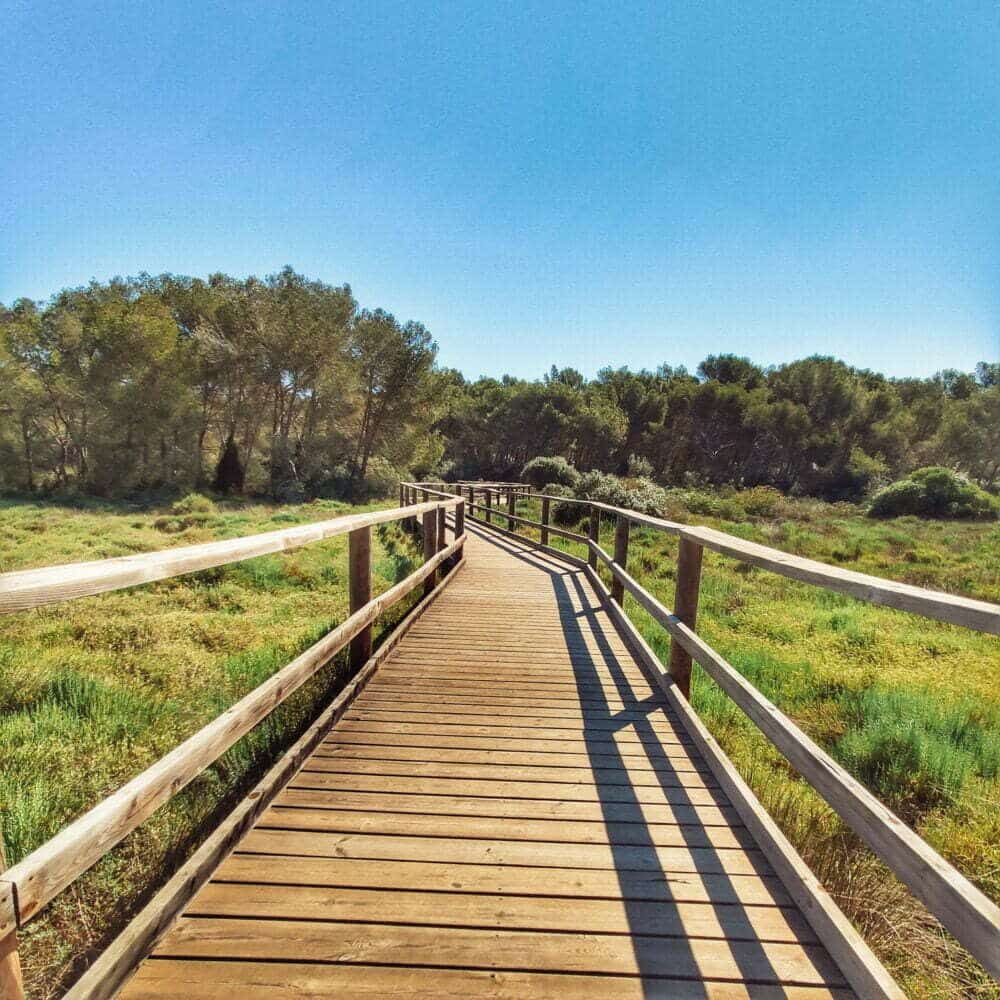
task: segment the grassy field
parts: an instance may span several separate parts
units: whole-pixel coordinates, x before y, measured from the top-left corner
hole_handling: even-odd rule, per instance
[[[15,861],[232,703],[346,615],[346,538],[171,581],[0,618],[0,805],[7,856]],[[706,553],[698,628],[715,647],[993,898],[1000,898],[1000,657],[997,639],[853,601]],[[997,997],[997,987],[940,929],[696,667],[692,697],[697,709],[815,871],[914,998]],[[187,853],[344,680],[342,662],[311,684],[58,900],[21,938],[31,998],[55,997],[80,955],[104,941],[149,892],[155,874]],[[676,494],[667,517],[712,526],[795,553],[891,578],[995,601],[1000,599],[1000,526],[905,519],[873,523],[853,507],[808,501],[742,502]],[[282,507],[227,504],[204,510],[0,501],[0,571],[118,555],[262,531],[344,513],[349,508],[329,501]],[[642,529],[633,533],[629,569],[669,606],[673,599],[676,542],[667,536]],[[418,555],[397,527],[374,533],[374,589],[383,589],[410,571]],[[669,651],[665,633],[629,599],[627,609],[662,658]],[[612,525],[604,524],[601,541],[610,550]]]
[[[993,899],[1000,900],[1000,645],[997,638],[860,602],[796,582],[705,551],[698,631],[751,681]],[[692,703],[783,829],[912,997],[999,997],[1000,989],[864,847],[697,665],[692,682]],[[790,552],[896,580],[993,601],[1000,601],[1000,525],[902,519],[875,522],[851,505],[770,498],[742,504],[738,494],[717,503],[704,495],[675,492],[666,517],[712,527]],[[649,529],[632,530],[628,570],[668,607],[673,605],[677,540]],[[629,596],[626,610],[664,662],[669,654],[669,638]],[[604,549],[613,552],[613,523],[605,521],[600,534]],[[556,539],[555,544],[577,555],[586,554],[578,544]],[[537,519],[537,502],[519,504],[518,512]]]
[[[347,616],[347,536],[279,555],[268,556],[185,577],[0,618],[0,814],[8,862],[16,862],[89,807],[178,744]],[[344,682],[343,658],[319,675],[63,895],[21,935],[21,953],[31,999],[58,996],[79,957],[108,938],[154,886],[155,875],[184,856],[316,713],[318,705]],[[177,510],[86,502],[77,506],[0,500],[0,572],[74,561],[110,557],[276,529],[362,509],[326,501],[294,506],[180,504]],[[373,530],[373,589],[377,594],[416,568],[415,549],[395,524]],[[382,627],[382,632],[406,612],[400,605]]]

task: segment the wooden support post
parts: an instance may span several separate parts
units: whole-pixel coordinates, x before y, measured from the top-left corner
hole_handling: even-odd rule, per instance
[[[446,508],[442,506],[437,509],[437,552],[442,550],[447,546],[446,537]]]
[[[516,511],[516,492],[509,488],[507,496],[507,509],[509,515],[515,515]],[[508,530],[512,531],[516,531],[516,522],[510,517],[508,517]]]
[[[702,546],[682,537],[679,544],[674,605],[674,615],[692,630],[696,627],[703,550]],[[692,661],[691,655],[673,638],[671,642],[669,673],[686,699],[690,697],[690,677]]]
[[[601,511],[592,505],[589,522],[589,539],[595,543],[599,543],[599,534]],[[593,551],[588,548],[588,564],[591,568],[596,570],[598,562],[597,556]]]
[[[548,528],[550,512],[550,501],[547,497],[542,499],[541,504],[541,520],[542,524],[540,541],[542,545],[548,545],[549,539],[549,532]]]
[[[437,553],[437,543],[436,539],[437,527],[437,510],[431,510],[422,514],[423,553],[425,563]],[[437,571],[428,576],[424,583],[424,595],[428,595],[435,589],[437,578]]]
[[[0,1000],[24,1000],[23,980],[18,952],[17,935],[13,931],[0,941]],[[2,835],[0,835],[0,872],[6,870],[6,864]]]
[[[372,598],[371,575],[371,529],[369,525],[349,532],[349,609],[352,614],[368,603]],[[364,665],[371,656],[372,648],[372,625],[368,624],[350,643],[350,667],[356,669]]]
[[[624,570],[626,569],[628,553],[630,526],[630,522],[628,518],[622,515],[618,515],[616,523],[614,553],[614,561]],[[611,584],[611,595],[613,600],[621,606],[624,602],[624,585],[618,577],[613,576]]]
[[[454,512],[455,523],[454,524],[454,537],[459,539],[465,530],[465,501],[463,500],[456,505]]]
[[[490,489],[486,488],[484,491],[485,497],[485,507],[486,505],[485,519],[487,524],[492,524],[492,515],[491,511],[492,505],[492,494]]]

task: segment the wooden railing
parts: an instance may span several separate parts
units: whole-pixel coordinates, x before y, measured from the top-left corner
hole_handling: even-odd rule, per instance
[[[41,909],[251,730],[350,643],[350,666],[362,680],[372,655],[372,626],[379,616],[423,583],[425,595],[433,592],[446,565],[460,563],[465,542],[463,500],[451,494],[404,507],[354,515],[248,537],[119,558],[0,575],[0,613],[8,613],[78,597],[106,592],[256,557],[347,534],[349,554],[349,618],[218,717],[12,867],[0,873],[0,997],[20,997],[15,931],[37,916]],[[373,599],[371,589],[371,527],[420,517],[423,525],[424,563],[406,578]],[[455,511],[455,537],[447,544],[444,525],[447,510]],[[339,705],[336,701],[326,712],[334,720]]]
[[[963,946],[995,977],[1000,979],[1000,909],[812,740],[695,632],[704,547],[774,573],[863,600],[996,635],[1000,633],[1000,606],[895,582],[806,559],[704,527],[695,527],[592,501],[525,492],[521,484],[460,484],[434,484],[443,496],[449,490],[467,500],[468,517],[485,524],[504,519],[510,532],[518,525],[539,529],[541,545],[585,568],[594,586],[620,608],[626,592],[672,636],[667,672],[656,669],[659,683],[689,697],[692,660],[699,664],[846,823],[898,876]],[[627,572],[630,530],[634,524],[679,537],[674,610],[668,609]],[[580,504],[589,512],[587,536],[551,524],[552,504]],[[550,533],[583,544],[588,551],[586,563],[547,544]],[[613,557],[600,546],[600,522],[605,517],[615,520]],[[520,496],[541,502],[541,520],[534,520],[515,513]],[[596,572],[599,562],[609,570],[612,580],[610,592]],[[414,490],[431,484],[405,484]]]

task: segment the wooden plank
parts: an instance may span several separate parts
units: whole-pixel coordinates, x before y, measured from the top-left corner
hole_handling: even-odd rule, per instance
[[[146,965],[124,995],[131,1000],[202,1000],[230,994],[245,995],[248,987],[272,1000],[300,1000],[304,997],[349,997],[353,1000],[393,1000],[402,996],[411,1000],[564,1000],[715,1000],[846,1000],[854,994],[835,988],[688,981],[666,978],[481,971],[466,969],[413,968],[360,965],[326,965],[302,963],[214,962],[162,959]]]
[[[576,783],[514,780],[503,776],[508,773],[508,769],[495,773],[493,778],[449,776],[433,773],[387,774],[328,769],[313,758],[293,783],[301,788],[354,790],[359,791],[397,791],[401,785],[414,793],[472,795],[487,797],[558,799],[565,801],[667,803],[677,805],[727,805],[724,796],[711,789],[695,789],[664,785],[655,780],[604,780],[599,787],[594,781]],[[458,766],[453,766],[452,772],[460,771]]]
[[[325,740],[317,752],[316,756],[358,759],[460,763],[490,765],[498,767],[514,766],[568,768],[590,767],[607,768],[623,766],[621,754],[565,753],[560,754],[525,751],[475,750],[417,746],[402,746],[387,742],[381,745],[356,745]],[[628,771],[674,772],[688,771],[710,774],[708,767],[688,754],[676,759],[664,759],[650,760],[644,757],[634,758],[628,762]]]
[[[197,776],[319,670],[363,628],[409,593],[448,556],[450,547],[364,607],[218,717],[7,871],[4,878],[15,886],[19,920],[23,925],[43,906]],[[456,552],[462,545],[454,542]]]
[[[370,659],[248,795],[221,823],[94,962],[65,995],[65,1000],[102,1000],[115,995],[141,959],[147,955],[184,907],[268,805],[278,790],[287,783],[352,701],[367,685],[383,660],[388,657],[411,625],[429,608],[465,565],[460,561],[449,572],[431,597],[422,599],[393,630]]]
[[[275,799],[275,805],[285,807],[349,809],[372,813],[393,812],[412,812],[443,817],[458,815],[486,817],[626,823],[699,824],[710,826],[741,826],[737,812],[729,806],[650,803],[646,805],[630,798],[619,802],[604,800],[596,802],[536,797],[507,798],[496,796],[427,794],[410,791],[408,783],[394,786],[389,782],[387,791],[356,791],[333,787],[322,790],[308,787],[307,780],[287,788]]]
[[[557,726],[561,729],[579,731],[627,730],[631,728],[643,732],[669,735],[675,732],[675,725],[667,718],[653,714],[623,712],[613,715],[606,713],[589,713],[578,718],[539,715],[523,716],[512,716],[511,720],[515,726],[549,729]],[[484,716],[462,712],[428,712],[412,707],[407,711],[392,710],[368,705],[362,707],[354,705],[346,718],[355,721],[392,722],[405,722],[410,721],[443,726],[472,724],[476,725],[483,724],[486,719],[494,721],[498,718],[492,714]]]
[[[240,917],[249,914],[267,914],[269,918],[405,924],[628,935],[633,933],[667,937],[695,937],[734,940],[815,943],[815,935],[802,916],[794,908],[725,906],[694,903],[582,899],[567,907],[565,898],[448,892],[435,892],[428,901],[428,892],[284,885],[211,883],[200,893],[186,913],[190,916],[213,917]]]
[[[393,728],[370,729],[362,727],[350,729],[340,725],[331,737],[330,746],[381,746],[388,745],[415,747],[429,746],[433,747],[490,751],[520,751],[553,756],[564,754],[611,755],[617,760],[626,757],[633,758],[630,762],[650,760],[648,749],[641,743],[618,743],[613,733],[607,740],[582,740],[512,739],[502,736],[474,737],[437,733],[417,734],[396,732]],[[675,763],[692,761],[692,743],[674,744],[662,744],[657,748],[653,764],[662,762],[666,769],[683,769]],[[552,763],[558,765],[560,760],[556,759]]]
[[[624,728],[584,729],[580,728],[515,726],[496,723],[491,725],[455,724],[447,726],[417,722],[397,722],[347,719],[343,725],[342,732],[397,733],[420,735],[446,735],[480,737],[515,740],[533,739],[553,743],[565,744],[573,742],[587,746],[600,742],[634,745],[654,749],[664,744],[680,746],[690,745],[690,737],[673,731],[647,734]]]
[[[665,787],[681,787],[690,790],[718,787],[715,777],[696,770],[676,771],[664,760],[660,769],[634,768],[631,761],[621,758],[603,767],[591,764],[578,767],[534,765],[523,766],[509,765],[499,769],[492,763],[476,763],[430,760],[372,759],[352,758],[334,754],[313,754],[308,769],[327,773],[390,774],[401,776],[434,776],[490,781],[498,780],[593,785],[618,785]]]
[[[806,945],[765,942],[718,942],[693,938],[684,940],[640,935],[561,934],[531,931],[514,932],[465,928],[292,920],[205,918],[182,918],[161,944],[157,952],[164,957],[353,962],[362,954],[367,962],[390,965],[464,967],[520,970],[639,975],[781,984],[785,981],[807,985],[843,985],[840,973],[821,949]]]
[[[728,535],[712,528],[683,528],[681,535],[716,551],[783,576],[849,595],[863,601],[895,608],[945,622],[993,634],[1000,635],[1000,605],[927,589],[869,575],[796,556]]]
[[[613,820],[586,821],[449,814],[445,823],[441,815],[407,812],[373,812],[327,808],[270,808],[257,823],[257,829],[306,831],[319,833],[396,835],[523,842],[537,842],[645,847],[685,847],[735,850],[752,848],[753,844],[742,827],[687,825],[672,823],[634,822],[618,823]]]
[[[453,507],[455,501],[443,501],[354,515],[243,537],[115,558],[0,574],[0,615],[62,601],[121,589],[295,548],[342,535],[361,528],[391,522],[429,510],[436,510],[440,502]]]
[[[525,842],[467,838],[451,840],[444,837],[388,836],[373,834],[346,834],[253,829],[244,840],[240,849],[248,853],[321,857],[334,857],[462,863],[495,863],[525,867],[547,868],[564,867],[590,869],[685,872],[702,874],[757,875],[772,874],[759,852],[738,849],[612,846],[608,844],[569,844],[557,842]]]
[[[537,868],[512,865],[406,861],[398,859],[378,860],[371,859],[298,857],[291,855],[257,855],[237,851],[218,868],[214,881],[306,885],[404,890],[468,892],[557,897],[567,900],[588,898],[646,900],[657,902],[703,902],[715,905],[788,906],[791,901],[779,879],[772,875],[749,875],[559,868],[547,870],[542,880]]]

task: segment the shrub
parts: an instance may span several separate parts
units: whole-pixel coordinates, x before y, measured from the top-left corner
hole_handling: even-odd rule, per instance
[[[591,470],[581,476],[575,490],[576,498],[592,500],[613,506],[628,507],[629,492],[625,484],[616,476],[595,470]]]
[[[634,455],[629,455],[627,466],[627,473],[630,478],[652,479],[654,472],[653,466],[645,457]]]
[[[768,486],[758,486],[745,490],[738,494],[738,501],[748,515],[766,517],[774,514],[778,509],[784,499],[779,490]]]
[[[522,481],[538,487],[554,483],[572,488],[576,486],[581,478],[579,472],[562,457],[554,456],[549,457],[539,456],[529,461],[522,469],[521,476]]]
[[[1000,739],[997,735],[997,719],[972,703],[944,705],[931,693],[886,690],[876,687],[846,696],[841,703],[850,723],[847,733],[835,744],[834,756],[911,824],[936,806],[954,804],[970,774],[992,781],[1000,771]]]
[[[211,513],[216,510],[216,506],[210,498],[198,493],[191,492],[171,505],[171,512],[176,515],[184,515],[198,513]]]
[[[873,517],[893,517],[905,515],[945,518],[964,518],[995,521],[1000,515],[1000,501],[953,471],[940,467],[925,467],[879,491],[872,500],[868,513]]]
[[[628,492],[628,501],[625,506],[640,513],[658,517],[662,516],[667,504],[667,494],[664,489],[646,478],[638,478]]]
[[[584,506],[576,503],[556,503],[551,506],[550,515],[552,522],[563,527],[572,527],[576,525],[585,512]],[[574,491],[568,487],[558,483],[550,483],[543,486],[542,493],[554,497],[563,497],[570,498],[574,497]]]

